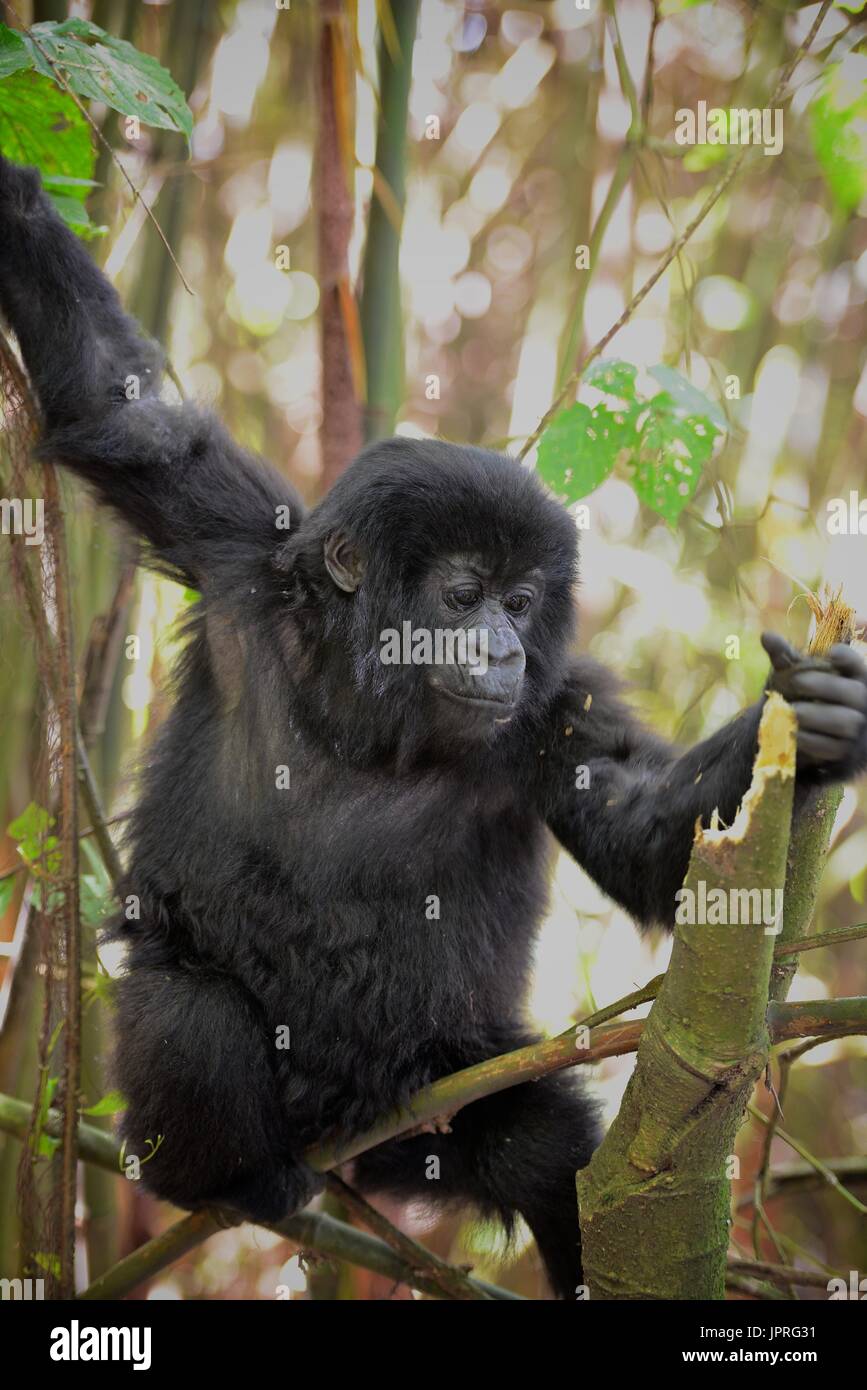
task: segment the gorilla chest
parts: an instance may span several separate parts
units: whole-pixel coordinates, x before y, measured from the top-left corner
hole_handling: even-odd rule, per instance
[[[534,873],[540,858],[543,834],[537,816],[519,804],[513,788],[494,784],[471,786],[443,775],[403,779],[357,775],[317,781],[314,795],[301,795],[285,808],[280,827],[283,850],[290,869],[306,879],[321,867],[331,886],[388,896],[393,891],[406,892],[428,887],[432,894],[452,883],[471,896],[499,894]]]

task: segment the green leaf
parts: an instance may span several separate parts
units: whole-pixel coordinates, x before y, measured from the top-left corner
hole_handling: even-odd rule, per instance
[[[112,1090],[92,1106],[82,1110],[83,1114],[94,1116],[112,1115],[127,1110],[128,1102],[125,1096],[118,1090]]]
[[[47,833],[56,822],[46,809],[32,801],[20,815],[7,826],[8,834],[18,842],[19,852],[24,860],[31,866],[43,859],[47,862],[58,843],[56,837]]]
[[[48,1077],[42,1089],[39,1108],[33,1135],[35,1152],[41,1157],[52,1157],[60,1145],[60,1140],[51,1136],[44,1132],[47,1116],[59,1083],[59,1077]]]
[[[11,875],[0,881],[0,916],[4,916],[11,904],[14,896],[15,888],[15,877]]]
[[[60,1257],[54,1253],[37,1251],[33,1253],[33,1258],[37,1266],[56,1278],[60,1278],[61,1266]]]
[[[26,46],[20,34],[10,29],[5,25],[0,24],[0,79],[7,77],[17,71],[31,66],[31,60]]]
[[[95,157],[87,124],[82,114],[68,95],[60,92],[52,82],[32,72],[18,71],[0,82],[0,150],[15,163],[37,166],[46,180],[65,178],[83,182],[66,185],[71,190],[81,190],[72,195],[81,201],[86,195],[94,168]]]
[[[189,141],[192,131],[192,115],[183,93],[169,73],[156,59],[139,51],[127,41],[110,35],[90,21],[74,17],[59,23],[49,21],[33,25],[29,34],[23,36],[36,70],[57,81],[57,73],[80,96],[105,103],[120,113],[137,117],[148,125],[182,132]]]
[[[80,848],[82,859],[87,861],[90,872],[83,872],[80,877],[80,915],[85,926],[92,928],[99,928],[114,908],[114,895],[112,883],[102,858],[91,839],[85,838],[80,841]]]
[[[101,186],[98,181],[91,179],[78,178],[49,172],[45,172],[41,175],[43,187],[48,188],[69,188],[87,190]],[[76,196],[87,197],[86,191]]]
[[[70,229],[85,239],[91,239],[103,236],[107,233],[108,229],[107,225],[97,225],[92,222],[86,209],[82,203],[74,198],[56,194],[51,191],[47,190],[52,203],[63,220]]]
[[[867,192],[867,56],[850,52],[842,62],[827,65],[822,73],[818,94],[809,107],[812,142],[816,156],[834,200],[846,212],[856,209]]]
[[[568,503],[576,502],[604,481],[615,467],[625,472],[640,499],[672,525],[695,493],[704,466],[711,457],[717,440],[728,428],[724,412],[673,368],[659,365],[649,373],[665,388],[648,400],[637,396],[637,367],[614,359],[593,364],[585,374],[585,382],[615,399],[618,404],[601,403],[592,408],[579,401],[557,415],[540,439],[537,469],[543,480]]]
[[[634,401],[636,397],[636,381],[637,369],[634,365],[618,359],[600,359],[590,365],[583,377],[585,383],[624,400]]]
[[[80,877],[80,916],[84,926],[94,929],[100,927],[112,910],[111,894],[107,895],[98,879],[95,875],[85,874]]]
[[[703,416],[681,415],[672,396],[663,392],[653,397],[649,404],[650,410],[642,431],[640,449],[637,457],[632,463],[632,484],[639,499],[673,526],[694,495],[704,466],[711,457],[715,441],[720,432],[712,421]]]
[[[537,470],[541,478],[569,505],[591,492],[609,476],[622,449],[631,447],[634,443],[634,426],[629,416],[602,405],[591,408],[579,401],[557,414],[545,431],[539,443]]]
[[[682,410],[693,415],[706,417],[718,426],[720,433],[728,430],[728,422],[725,414],[719,406],[706,396],[675,369],[665,365],[658,365],[649,369],[649,373],[662,387]]]

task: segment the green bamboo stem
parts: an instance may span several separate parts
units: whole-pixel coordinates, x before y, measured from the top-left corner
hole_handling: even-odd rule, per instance
[[[393,222],[395,208],[402,217],[405,199],[405,140],[413,45],[417,22],[418,0],[404,0],[392,10],[400,50],[399,57],[391,55],[386,31],[381,28],[379,44],[379,110],[375,162],[377,177],[388,191],[374,190],[368,220],[368,231],[363,260],[360,313],[367,383],[366,436],[368,442],[392,433],[403,387],[403,351],[398,260],[401,229]]]
[[[769,1047],[766,1011],[775,938],[760,923],[712,923],[677,924],[670,966],[644,1029],[635,1068],[617,1118],[588,1166],[577,1175],[585,1274],[593,1300],[724,1298],[730,1191],[725,1169],[754,1083],[766,1063]],[[733,891],[783,889],[795,777],[795,716],[780,696],[771,695],[763,712],[752,784],[730,829],[697,830],[685,886],[697,896],[703,883],[708,896],[720,888],[731,903]]]

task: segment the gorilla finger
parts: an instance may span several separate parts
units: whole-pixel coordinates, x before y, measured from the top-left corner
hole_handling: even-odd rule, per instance
[[[831,736],[840,739],[854,740],[860,737],[864,731],[865,721],[863,714],[846,706],[813,702],[795,702],[792,707],[797,715],[799,728]]]
[[[799,730],[797,738],[797,752],[801,758],[815,764],[844,761],[850,753],[850,745],[842,740],[821,734],[803,730]]]
[[[794,696],[804,699],[822,701],[828,704],[845,705],[854,710],[867,711],[867,686],[863,682],[846,677],[810,669],[793,672],[791,678],[791,691]]]
[[[801,659],[801,655],[780,635],[770,631],[762,632],[761,639],[762,645],[770,658],[774,670],[783,670],[798,663]]]
[[[863,680],[867,680],[867,667],[861,655],[849,645],[838,643],[829,649],[827,656],[839,670],[850,676]]]

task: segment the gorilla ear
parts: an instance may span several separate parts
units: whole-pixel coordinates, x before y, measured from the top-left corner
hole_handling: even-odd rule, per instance
[[[323,556],[326,567],[331,578],[338,588],[348,593],[354,593],[361,584],[365,570],[365,564],[359,548],[342,532],[334,532],[324,542]]]

